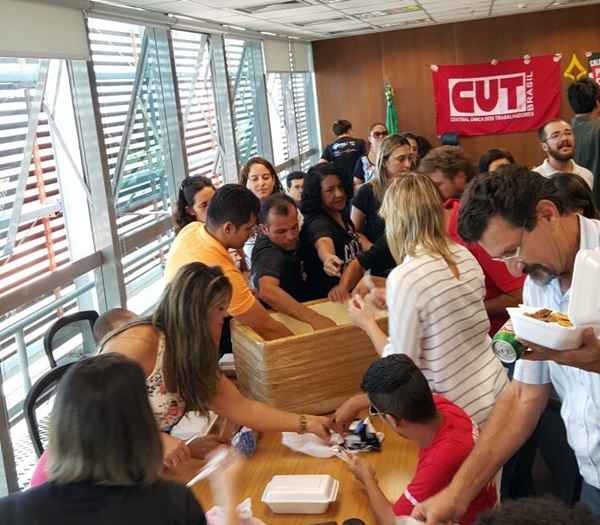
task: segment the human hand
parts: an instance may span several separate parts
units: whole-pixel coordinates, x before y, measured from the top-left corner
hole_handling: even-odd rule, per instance
[[[215,499],[219,500],[223,507],[231,506],[235,508],[241,500],[241,496],[243,481],[242,471],[245,465],[245,459],[230,446],[227,450],[227,456],[220,462],[215,470],[209,477],[212,490]],[[211,457],[218,453],[222,449],[220,448],[213,451],[207,458],[210,462]]]
[[[341,270],[343,266],[343,262],[337,255],[333,254],[328,254],[323,262],[323,268],[325,273],[330,276],[335,277],[341,277]]]
[[[185,443],[185,442],[170,435],[164,432],[160,433],[163,446],[163,464],[169,468],[173,468],[180,464],[189,460],[191,456],[190,448]]]
[[[460,503],[458,499],[449,486],[436,495],[416,505],[411,513],[411,517],[423,522],[427,525],[439,525],[457,523],[468,508]]]
[[[188,446],[191,452],[191,457],[203,459],[213,450],[220,446],[229,444],[229,440],[218,436],[209,434],[205,436],[201,436],[188,443]]]
[[[307,415],[306,417],[307,419],[306,432],[315,434],[328,443],[330,441],[331,437],[329,430],[331,426],[331,422],[328,417],[322,416]]]
[[[373,243],[370,241],[368,239],[363,233],[359,233],[357,234],[360,245],[363,252],[368,251],[371,247]]]
[[[309,319],[309,323],[315,331],[318,330],[335,327],[337,326],[333,320],[328,317],[322,315],[315,312],[315,313],[311,315]]]
[[[385,288],[375,287],[376,288],[371,288],[365,298],[367,302],[371,304],[376,308],[382,310],[387,310],[386,297]]]
[[[376,321],[372,310],[365,302],[363,298],[358,295],[354,295],[348,304],[348,312],[351,322],[356,326],[366,331],[369,326]]]
[[[347,302],[350,298],[350,294],[346,288],[340,284],[338,284],[331,289],[328,295],[328,299],[334,302],[343,303]]]
[[[348,464],[350,469],[353,473],[357,480],[360,481],[363,486],[365,486],[369,483],[377,483],[377,479],[375,471],[371,464],[353,454],[350,454]]]
[[[365,401],[365,394],[359,394],[359,395],[351,397],[339,406],[332,417],[332,424],[335,431],[340,434],[347,433],[349,427],[361,410],[368,406],[368,400]]]
[[[560,364],[573,367],[592,372],[600,373],[600,340],[596,336],[593,328],[587,328],[583,333],[582,345],[578,348],[570,350],[555,350],[522,340],[521,343],[529,349],[521,357],[526,360],[539,361],[549,360]]]

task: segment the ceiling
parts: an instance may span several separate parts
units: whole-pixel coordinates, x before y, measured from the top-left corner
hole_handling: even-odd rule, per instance
[[[598,4],[600,0],[112,0],[124,5],[139,7],[157,12],[191,17],[220,24],[235,30],[247,30],[307,40],[315,40],[439,24],[563,8],[581,5]]]

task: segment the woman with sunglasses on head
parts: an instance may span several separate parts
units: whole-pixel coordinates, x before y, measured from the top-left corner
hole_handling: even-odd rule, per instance
[[[489,319],[484,305],[485,287],[483,272],[473,255],[466,248],[450,240],[445,227],[444,210],[438,189],[428,176],[408,172],[392,182],[385,195],[380,213],[386,222],[385,233],[390,251],[398,265],[389,275],[386,282],[386,297],[389,314],[389,339],[379,327],[370,309],[360,297],[356,296],[350,301],[349,310],[352,321],[366,332],[380,355],[403,353],[409,356],[423,372],[434,393],[440,393],[460,407],[479,425],[485,422],[498,396],[508,381],[501,363],[490,350]],[[364,396],[358,396],[346,402],[336,413],[336,423],[346,426],[357,411],[369,405]]]
[[[368,140],[368,150],[367,154],[360,157],[356,162],[353,173],[353,179],[357,179],[364,183],[368,182],[374,177],[376,170],[376,165],[377,159],[381,145],[386,136],[389,134],[385,124],[379,122],[371,125],[369,129]]]
[[[365,246],[365,250],[384,233],[385,223],[378,213],[386,190],[394,178],[410,170],[412,166],[411,147],[409,141],[400,135],[395,134],[386,137],[382,142],[377,159],[375,175],[371,181],[361,187],[352,202],[351,219],[358,233],[364,234],[368,242]]]
[[[272,164],[267,160],[261,157],[252,157],[242,166],[240,183],[251,191],[261,202],[274,193],[284,193],[283,187]],[[245,269],[250,269],[252,252],[256,243],[257,237],[256,233],[248,239],[243,249]]]
[[[3,524],[72,525],[83,523],[87,525],[128,525],[134,523],[149,525],[200,525],[206,523],[204,513],[190,489],[177,483],[160,479],[163,448],[147,396],[143,371],[137,363],[118,354],[104,354],[79,361],[71,366],[59,384],[50,421],[48,460],[49,482],[34,488],[0,500],[0,520]],[[232,491],[231,484],[218,483],[219,490]],[[230,520],[227,525],[238,522]]]
[[[328,418],[294,414],[276,409],[242,396],[234,384],[221,373],[218,366],[219,353],[218,348],[224,320],[231,297],[232,290],[230,282],[219,267],[209,267],[197,261],[183,266],[166,286],[152,316],[131,323],[113,332],[103,343],[101,351],[121,353],[141,365],[145,374],[147,391],[165,448],[165,465],[174,466],[192,456],[203,457],[207,448],[206,440],[197,440],[188,445],[168,434],[187,412],[195,411],[204,416],[211,410],[237,424],[247,426],[259,431],[277,431],[314,432],[327,439]]]
[[[173,219],[175,226],[175,233],[177,233],[187,225],[193,222],[206,222],[206,215],[209,204],[216,191],[216,190],[211,180],[204,176],[198,175],[185,178],[181,183],[179,191]]]

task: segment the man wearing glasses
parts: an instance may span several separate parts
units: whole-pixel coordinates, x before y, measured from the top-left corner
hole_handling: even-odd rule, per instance
[[[570,124],[563,120],[558,119],[547,122],[539,128],[538,135],[542,149],[546,156],[545,161],[540,165],[532,169],[545,177],[549,177],[555,173],[559,172],[572,173],[579,175],[585,180],[592,190],[593,184],[593,175],[591,171],[575,163],[573,159],[575,152],[575,138]]]
[[[449,486],[440,493],[415,509],[414,515],[433,524],[459,519],[478,492],[525,441],[534,429],[547,403],[553,386],[562,401],[561,415],[566,427],[568,441],[576,456],[583,482],[581,499],[596,516],[600,516],[600,342],[591,330],[584,332],[584,342],[580,348],[567,351],[555,351],[528,344],[530,350],[516,363],[513,381],[503,392],[487,421],[480,440]],[[565,212],[563,198],[550,180],[519,166],[513,166],[496,173],[483,174],[475,180],[464,196],[459,218],[459,234],[470,242],[478,242],[494,257],[503,259],[512,271],[525,273],[528,277],[523,290],[524,303],[529,306],[550,309],[565,313],[568,309],[573,268],[578,250],[600,248],[600,221]],[[599,279],[600,275],[590,275],[589,279]]]
[[[366,490],[372,510],[379,524],[394,523],[395,516],[408,516],[416,504],[423,501],[447,485],[461,464],[473,448],[478,432],[477,426],[461,408],[439,395],[433,395],[424,375],[411,359],[403,354],[394,354],[375,361],[365,373],[361,387],[369,397],[371,414],[379,416],[394,431],[404,438],[414,442],[419,448],[419,456],[415,474],[403,493],[393,505],[378,487],[376,475],[370,464],[354,456],[349,459],[350,468]],[[495,484],[491,483],[480,491],[469,506],[461,524],[470,525],[478,514],[494,506],[497,498]]]

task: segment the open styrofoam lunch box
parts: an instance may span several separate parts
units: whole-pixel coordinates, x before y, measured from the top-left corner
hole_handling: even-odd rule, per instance
[[[518,338],[538,345],[557,350],[566,350],[581,347],[583,331],[589,327],[594,327],[597,336],[600,332],[600,249],[581,250],[577,253],[574,266],[570,300],[568,310],[568,317],[574,326],[562,326],[556,323],[548,322],[530,317],[524,314],[536,312],[542,308],[522,306],[516,308],[507,308],[515,334]]]
[[[318,514],[325,513],[330,503],[337,499],[339,488],[339,481],[328,475],[277,475],[272,478],[265,488],[262,497],[262,502],[267,504],[274,513],[305,514]]]

